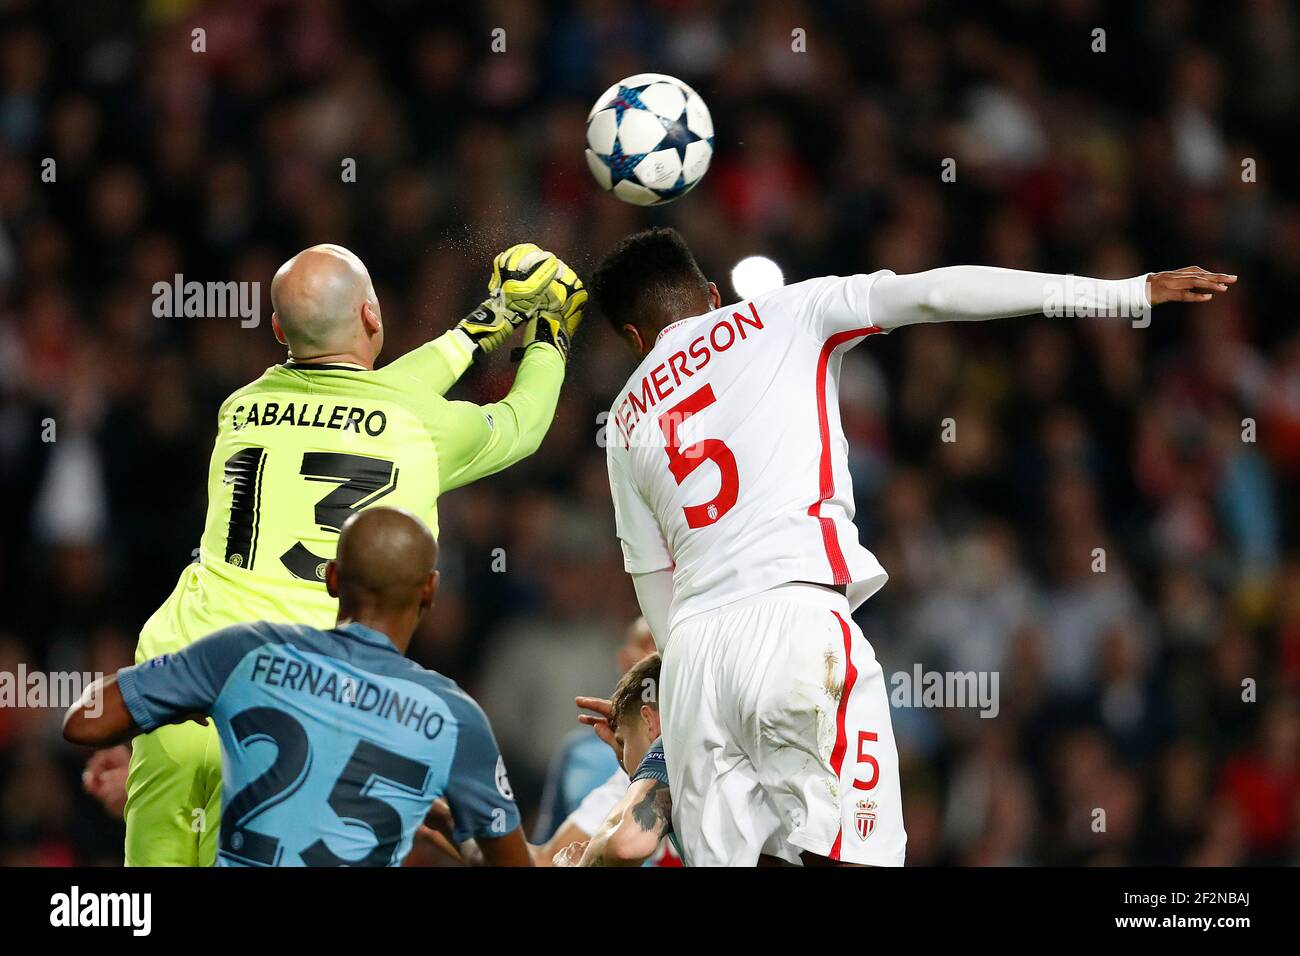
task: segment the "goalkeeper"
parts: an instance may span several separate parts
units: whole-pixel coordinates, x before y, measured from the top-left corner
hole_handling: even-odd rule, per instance
[[[367,270],[355,255],[338,245],[313,246],[284,263],[272,281],[273,329],[289,358],[228,397],[220,408],[216,442],[209,469],[207,516],[197,562],[187,567],[171,595],[140,632],[136,662],[173,652],[222,627],[257,620],[331,628],[338,608],[325,589],[325,568],[335,554],[338,533],[352,513],[378,503],[414,512],[437,534],[437,496],[518,462],[539,447],[554,414],[571,340],[588,296],[572,269],[533,244],[520,244],[495,257],[487,300],[454,328],[381,369],[373,369],[385,337],[379,304]],[[215,859],[221,814],[219,742],[212,727],[190,723],[166,726],[136,739],[130,763],[125,811],[127,865],[211,865]],[[512,389],[501,402],[481,406],[442,397],[475,360],[501,347],[519,326],[524,326],[524,349]]]

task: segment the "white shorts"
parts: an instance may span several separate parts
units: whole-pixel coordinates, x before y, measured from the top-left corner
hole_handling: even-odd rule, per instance
[[[764,853],[798,864],[801,850],[839,861],[901,867],[906,851],[897,758],[883,673],[870,645],[852,620],[846,599],[831,589],[792,583],[687,619],[672,629],[662,663],[660,698],[662,729],[672,797],[674,829],[688,866],[753,866]]]

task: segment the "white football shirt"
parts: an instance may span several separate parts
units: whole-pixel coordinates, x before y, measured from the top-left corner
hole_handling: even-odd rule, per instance
[[[838,380],[843,352],[877,331],[868,313],[868,293],[881,273],[807,280],[668,326],[613,403],[606,429],[607,464],[626,570],[634,575],[673,568],[673,595],[670,624],[788,582],[801,581],[845,586],[854,609],[883,585],[888,575],[858,539],[845,440],[839,415]]]

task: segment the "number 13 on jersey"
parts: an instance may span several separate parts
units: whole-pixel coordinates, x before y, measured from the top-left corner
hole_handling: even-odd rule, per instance
[[[312,514],[319,529],[337,534],[350,515],[395,491],[398,473],[392,461],[352,454],[307,451],[302,457],[299,473],[305,481],[335,485],[333,489],[317,501]],[[225,480],[232,488],[231,508],[227,534],[226,561],[238,567],[251,568],[255,561],[263,510],[262,481],[268,453],[264,447],[250,446],[232,455],[225,463]],[[302,580],[323,582],[327,558],[310,551],[300,540],[280,556],[280,562],[293,576]],[[277,503],[283,510],[287,503]]]

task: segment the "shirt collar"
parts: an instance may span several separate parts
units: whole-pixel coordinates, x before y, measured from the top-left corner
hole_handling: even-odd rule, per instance
[[[666,326],[661,330],[656,338],[656,344],[670,331],[685,323],[689,319],[680,319]]]
[[[388,636],[383,633],[368,627],[356,621],[352,621],[344,625],[340,625],[335,630],[345,633],[365,643],[387,649],[396,653],[397,649]]]
[[[329,370],[367,371],[364,366],[353,363],[323,363],[301,362],[289,358],[282,364],[286,369],[313,371]]]

